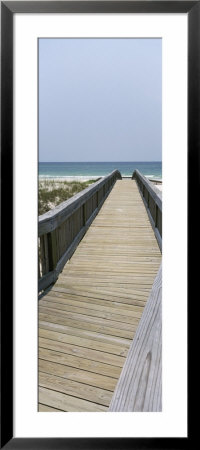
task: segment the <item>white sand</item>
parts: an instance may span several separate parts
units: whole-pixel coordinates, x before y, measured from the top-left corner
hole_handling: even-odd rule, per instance
[[[65,181],[69,182],[72,181],[78,181],[82,182],[90,180],[95,180],[100,178],[100,176],[67,176],[65,177],[56,177],[52,178],[48,177],[39,177],[39,181],[43,181],[41,182],[48,181],[60,182]]]

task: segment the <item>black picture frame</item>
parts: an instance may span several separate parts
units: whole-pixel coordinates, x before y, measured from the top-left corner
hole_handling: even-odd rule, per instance
[[[56,438],[13,438],[13,282],[13,269],[12,265],[13,257],[13,16],[17,13],[115,13],[187,13],[188,17],[188,200],[188,299],[192,294],[192,287],[196,281],[198,268],[192,263],[192,256],[199,243],[195,204],[200,185],[199,181],[200,163],[199,159],[200,149],[200,1],[116,1],[1,1],[1,8],[1,213],[1,302],[1,448],[10,449],[82,449],[122,450],[131,448],[140,449],[158,449],[192,448],[193,435],[190,420],[187,438]]]

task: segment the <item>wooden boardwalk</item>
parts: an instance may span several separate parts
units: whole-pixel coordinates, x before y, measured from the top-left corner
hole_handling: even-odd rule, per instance
[[[56,283],[39,302],[39,411],[107,411],[130,346],[161,262],[161,254],[145,208],[135,181],[127,179],[117,181],[101,209],[71,258],[65,266]]]

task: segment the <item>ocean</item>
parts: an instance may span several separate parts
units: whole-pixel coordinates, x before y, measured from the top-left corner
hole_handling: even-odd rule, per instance
[[[138,169],[144,176],[162,179],[162,162],[39,162],[39,178],[53,178],[74,179],[78,179],[83,180],[88,178],[92,179],[104,176],[116,169],[118,169],[122,176],[132,176],[133,170]]]

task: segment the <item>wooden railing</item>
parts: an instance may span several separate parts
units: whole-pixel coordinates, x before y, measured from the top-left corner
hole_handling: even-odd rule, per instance
[[[63,268],[66,262],[71,256],[104,202],[117,179],[121,179],[120,171],[116,170],[110,174],[102,178],[98,181],[66,201],[62,203],[50,211],[40,216],[39,217],[38,233],[39,247],[38,255],[39,259],[38,266],[38,274],[39,278],[38,287],[39,292],[45,289],[57,279],[58,275]]]
[[[114,412],[158,412],[162,411],[162,328],[161,324],[162,316],[161,310],[162,294],[162,266],[160,266],[147,302],[129,350],[109,407],[109,411]]]
[[[155,185],[162,185],[162,180],[161,179],[153,178],[149,177],[151,178],[147,177],[149,178],[147,179]]]
[[[151,223],[153,229],[160,249],[162,252],[162,194],[156,186],[155,186],[145,177],[137,170],[135,170],[132,175],[132,179],[135,179],[137,183],[142,197],[148,213]]]

